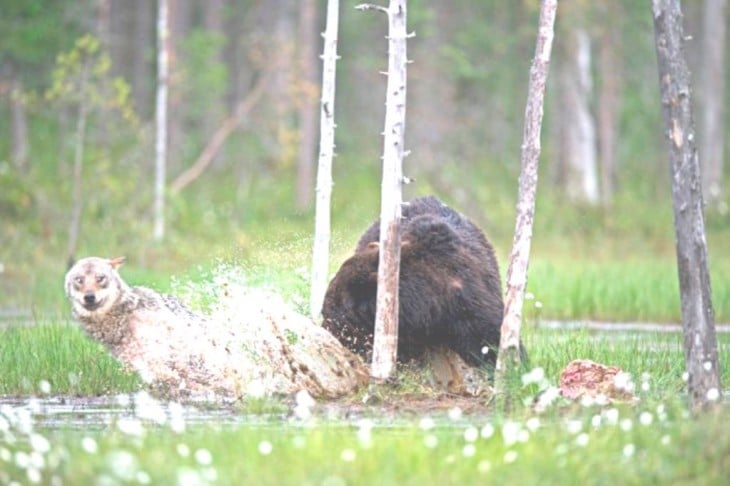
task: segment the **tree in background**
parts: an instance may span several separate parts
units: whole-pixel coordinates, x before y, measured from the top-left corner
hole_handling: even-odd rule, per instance
[[[164,210],[165,202],[166,170],[168,133],[167,129],[169,68],[169,13],[167,0],[158,0],[157,31],[157,56],[158,64],[155,121],[156,125],[155,150],[155,179],[154,202],[154,239],[158,241],[162,240],[164,236],[165,218]]]
[[[703,198],[708,205],[717,205],[722,199],[723,193],[722,188],[724,168],[724,160],[726,136],[725,110],[726,62],[727,52],[726,48],[727,0],[704,0],[700,38],[701,44],[701,62],[699,68],[699,82],[698,87],[700,112],[699,121],[699,148],[702,167]]]
[[[664,117],[665,135],[668,145],[676,237],[676,248],[689,396],[692,406],[696,409],[718,402],[721,397],[720,375],[707,255],[700,170],[691,105],[691,90],[690,75],[685,58],[681,5],[679,0],[652,0],[659,76],[659,84]]]
[[[592,205],[599,204],[599,185],[598,181],[596,123],[591,107],[591,101],[594,95],[593,90],[592,57],[591,38],[586,26],[587,7],[577,0],[566,0],[560,3],[562,17],[559,39],[557,45],[560,55],[556,67],[556,86],[557,92],[556,115],[553,119],[556,127],[558,179],[571,200]]]

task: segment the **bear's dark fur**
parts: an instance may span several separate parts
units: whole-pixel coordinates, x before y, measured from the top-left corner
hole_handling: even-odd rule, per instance
[[[470,365],[495,365],[503,313],[502,291],[499,271],[493,248],[479,228],[466,218],[430,195],[403,205],[401,227],[401,259],[400,266],[398,359],[402,362],[421,357],[426,347],[444,345],[454,350]],[[323,308],[324,326],[346,346],[367,359],[371,352],[375,317],[378,262],[379,221],[376,221],[362,236],[352,257],[345,261],[330,283],[325,296]]]

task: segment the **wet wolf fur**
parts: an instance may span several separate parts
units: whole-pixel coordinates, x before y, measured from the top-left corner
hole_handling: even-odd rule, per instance
[[[405,204],[402,211],[399,298],[398,360],[402,362],[422,357],[426,349],[441,346],[454,350],[469,365],[494,367],[499,342],[503,311],[502,289],[497,261],[492,247],[480,229],[469,220],[430,195]],[[354,255],[344,262],[328,286],[323,307],[324,327],[336,336],[343,344],[367,359],[372,350],[376,299],[380,224],[377,220],[366,231],[358,242]]]
[[[143,287],[129,287],[116,271],[125,260],[90,257],[78,261],[65,276],[65,288],[75,317],[90,337],[104,344],[119,361],[136,372],[153,390],[166,397],[225,398],[241,398],[254,378],[265,382],[264,389],[277,393],[290,393],[305,389],[315,396],[335,397],[352,391],[367,379],[367,374],[359,361],[323,330],[277,302],[267,308],[263,298],[256,296],[243,301],[253,303],[245,310],[247,315],[241,317],[239,309],[230,313],[235,316],[234,322],[228,323],[192,312],[173,296],[165,295]],[[290,344],[282,334],[292,331],[300,338],[300,348]],[[251,334],[242,326],[259,324],[260,334]],[[271,307],[277,309],[279,314],[272,314]]]

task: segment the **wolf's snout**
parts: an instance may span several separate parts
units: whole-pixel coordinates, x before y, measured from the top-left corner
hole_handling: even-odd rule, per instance
[[[85,292],[83,299],[85,304],[88,305],[93,305],[96,301],[96,297],[94,293],[92,292],[87,292],[86,294]]]

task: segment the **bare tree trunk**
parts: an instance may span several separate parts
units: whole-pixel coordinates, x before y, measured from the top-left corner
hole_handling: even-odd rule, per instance
[[[726,0],[705,0],[704,5],[702,33],[702,52],[699,75],[700,110],[699,131],[699,149],[701,154],[703,195],[706,204],[715,204],[722,199],[722,189],[724,150],[726,135],[724,114],[725,106],[726,46]]]
[[[545,88],[549,67],[554,30],[554,23],[558,0],[541,0],[535,56],[530,71],[523,138],[515,231],[507,276],[507,286],[505,300],[505,311],[501,331],[500,345],[495,374],[495,387],[498,393],[504,393],[510,371],[520,364],[520,333],[524,295],[527,279],[538,176],[538,164],[541,147],[540,137],[543,114]]]
[[[602,203],[607,206],[612,203],[615,187],[617,165],[617,157],[616,153],[617,141],[618,112],[620,96],[619,92],[621,79],[620,66],[616,53],[618,41],[615,22],[603,24],[599,42],[599,65],[601,84],[598,99],[597,126],[598,139],[600,182],[600,192]],[[607,2],[600,11],[604,18],[618,19],[622,15],[620,4],[613,2]]]
[[[404,139],[406,107],[406,67],[407,61],[406,0],[390,0],[389,8],[366,4],[355,7],[361,10],[374,9],[387,13],[389,22],[388,35],[388,72],[384,136],[383,169],[381,195],[380,244],[376,306],[371,376],[377,380],[387,380],[394,370],[397,356],[399,301],[398,293],[400,253],[400,227],[402,196],[402,164],[404,156]]]
[[[316,101],[317,81],[316,46],[318,41],[317,36],[317,25],[316,4],[314,0],[301,0],[300,5],[300,16],[299,21],[301,75],[303,86],[303,95],[299,101],[299,141],[297,163],[296,192],[296,205],[298,209],[303,211],[309,207],[311,202],[316,129]]]
[[[81,220],[83,204],[83,192],[82,187],[84,150],[86,130],[86,125],[88,113],[88,101],[86,95],[86,87],[88,82],[89,70],[89,61],[87,58],[84,62],[81,75],[79,94],[79,108],[76,126],[76,131],[74,151],[73,186],[72,209],[69,227],[67,254],[67,265],[69,268],[74,264],[80,232]]]
[[[158,0],[158,15],[157,24],[158,50],[156,109],[155,180],[154,203],[154,239],[158,241],[162,240],[164,236],[165,218],[164,212],[167,146],[167,109],[169,41],[168,20],[169,22],[167,0]]]
[[[28,169],[29,151],[28,128],[26,109],[25,105],[22,99],[23,90],[20,81],[14,79],[9,97],[11,108],[11,159],[20,173],[24,172]]]
[[[681,5],[679,0],[652,0],[656,48],[659,71],[659,82],[669,154],[676,237],[676,246],[680,289],[686,365],[689,377],[688,388],[691,404],[695,410],[719,401],[721,396],[720,376],[707,256],[700,174],[691,107],[690,73],[685,60]]]
[[[324,35],[322,88],[321,97],[319,154],[316,187],[315,221],[310,298],[310,316],[316,320],[320,315],[326,290],[329,256],[330,232],[330,214],[332,183],[332,165],[334,150],[335,121],[334,117],[336,68],[339,16],[339,0],[328,0],[326,26]]]
[[[562,106],[560,107],[561,149],[561,157],[564,161],[564,177],[566,194],[574,201],[595,204],[599,202],[596,156],[596,136],[595,123],[589,104],[592,91],[590,40],[585,29],[580,27],[571,27],[567,33],[565,55],[559,78],[560,98]]]

